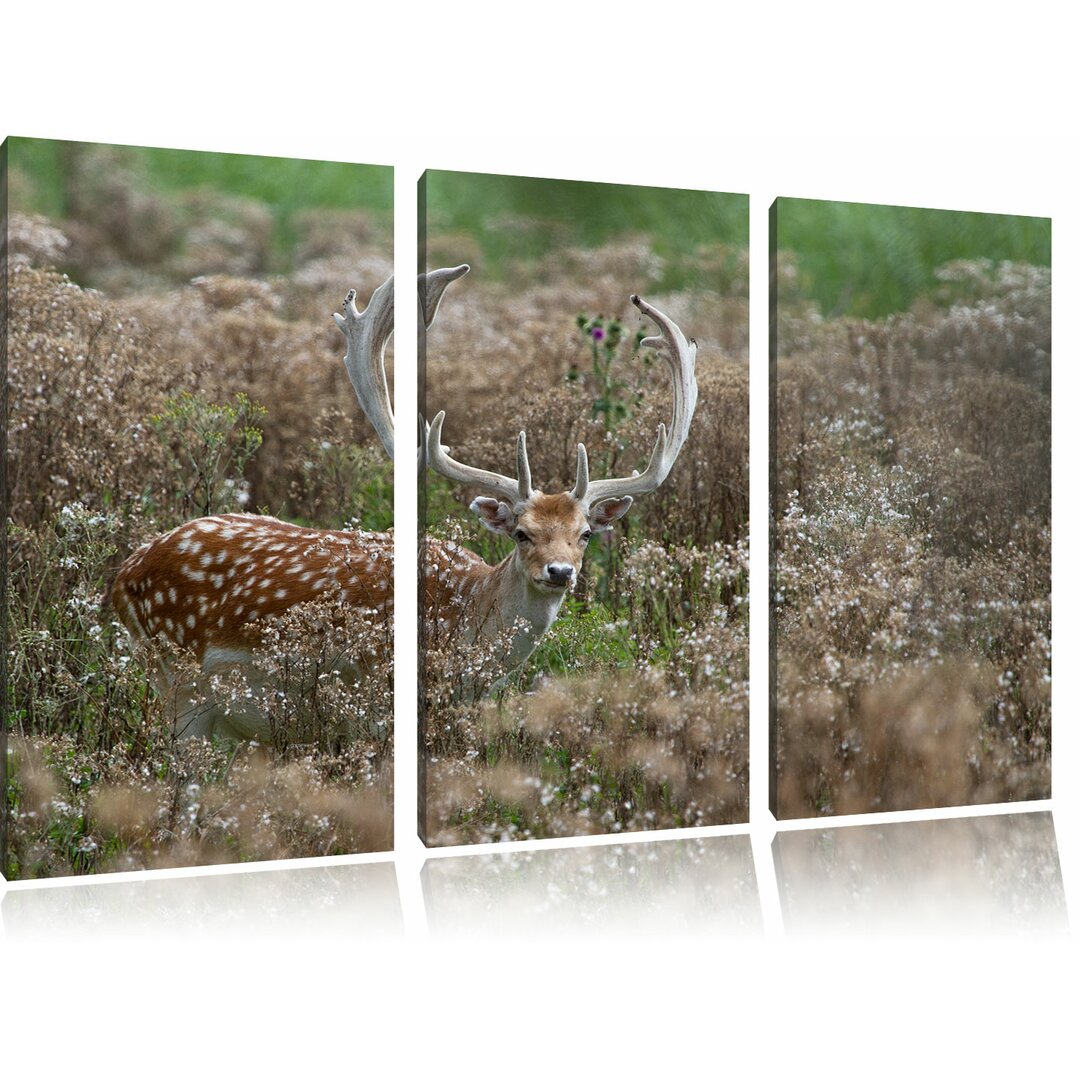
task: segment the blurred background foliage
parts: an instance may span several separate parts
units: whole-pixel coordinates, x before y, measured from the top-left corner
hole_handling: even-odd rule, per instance
[[[504,275],[512,262],[536,262],[562,247],[595,248],[627,235],[644,238],[664,263],[664,272],[657,284],[661,289],[704,288],[727,290],[716,277],[714,265],[704,265],[697,256],[702,248],[730,250],[732,256],[725,277],[737,273],[735,252],[745,252],[749,241],[748,195],[461,172],[427,171],[421,190],[421,221],[426,218],[429,236],[437,234],[446,239],[469,237],[473,255],[493,277]]]
[[[275,270],[285,266],[298,238],[295,216],[306,210],[354,210],[362,206],[388,233],[392,227],[393,171],[391,167],[150,147],[122,146],[15,137],[9,141],[11,167],[15,173],[11,187],[11,210],[44,216],[54,221],[79,217],[85,202],[77,187],[85,181],[85,162],[89,159],[102,169],[125,175],[125,185],[169,202],[200,189],[266,205],[272,216],[271,248]]]
[[[936,284],[935,269],[958,259],[988,259],[994,264],[1009,261],[1049,267],[1051,255],[1050,218],[789,198],[780,198],[775,205],[777,248],[795,256],[799,287],[805,297],[813,301],[824,318],[854,317],[877,318],[909,308],[915,298],[932,292]]]

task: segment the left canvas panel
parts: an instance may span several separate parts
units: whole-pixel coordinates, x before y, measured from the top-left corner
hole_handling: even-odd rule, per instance
[[[5,417],[4,522],[4,830],[0,870],[11,879],[380,851],[392,845],[393,418],[385,378],[393,320],[391,167],[13,138],[3,144]]]

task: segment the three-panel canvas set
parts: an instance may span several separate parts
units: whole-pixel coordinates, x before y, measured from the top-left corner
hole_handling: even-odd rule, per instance
[[[391,850],[395,704],[394,633],[417,641],[419,835],[428,847],[743,824],[749,820],[749,695],[768,694],[770,807],[778,820],[1047,799],[1050,794],[1050,219],[779,197],[770,209],[770,324],[749,324],[749,199],[747,195],[441,171],[420,178],[417,275],[394,278],[392,170],[386,167],[11,138],[4,145],[6,293],[3,873],[7,880]],[[749,468],[750,334],[769,335],[769,454]],[[394,469],[417,470],[420,549],[394,541]],[[769,682],[750,684],[750,595],[768,588]],[[768,574],[750,575],[750,484],[768,484]],[[416,287],[417,356],[393,351],[395,289]],[[404,417],[393,410],[393,368],[419,363],[419,401]],[[394,607],[394,558],[418,567],[417,608]]]

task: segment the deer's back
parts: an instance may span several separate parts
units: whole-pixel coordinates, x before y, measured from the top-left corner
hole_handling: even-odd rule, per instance
[[[392,534],[311,530],[261,515],[231,514],[194,520],[154,539],[135,551],[122,566],[111,591],[113,606],[130,632],[137,638],[163,637],[180,646],[192,649],[201,661],[207,646],[248,650],[251,623],[281,614],[300,603],[336,596],[388,619],[393,605],[393,542]]]

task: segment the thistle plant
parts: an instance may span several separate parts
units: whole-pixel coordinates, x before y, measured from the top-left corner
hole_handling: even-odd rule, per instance
[[[591,351],[592,371],[596,394],[592,404],[592,416],[603,416],[606,431],[611,432],[627,419],[632,417],[643,399],[640,390],[630,391],[628,384],[618,379],[612,372],[624,344],[629,344],[629,361],[633,362],[638,358],[641,342],[647,334],[640,328],[631,339],[626,336],[626,328],[618,318],[607,320],[602,315],[590,318],[583,313],[577,316],[577,324]],[[567,374],[570,382],[580,379],[580,371],[575,363]],[[647,366],[652,362],[647,352],[642,358]]]
[[[652,358],[649,352],[641,353],[640,344],[647,334],[640,328],[631,339],[619,318],[606,319],[602,314],[591,318],[581,312],[576,321],[583,338],[590,348],[594,393],[591,409],[592,417],[602,417],[609,444],[608,458],[604,462],[607,473],[611,473],[619,453],[624,447],[615,438],[616,430],[635,414],[643,399],[641,389],[631,389],[628,383],[619,379],[614,372],[620,364],[621,353],[629,351],[621,366],[625,371],[640,357],[646,366],[651,365]],[[618,571],[618,548],[609,542],[604,545],[602,554],[597,558],[600,596],[610,599],[612,579]],[[580,368],[574,363],[567,375],[568,382],[577,382],[581,376]]]

